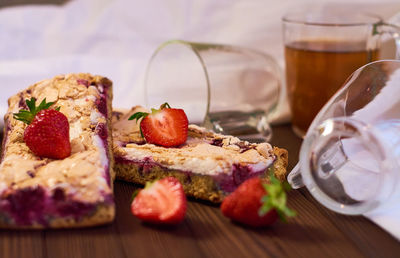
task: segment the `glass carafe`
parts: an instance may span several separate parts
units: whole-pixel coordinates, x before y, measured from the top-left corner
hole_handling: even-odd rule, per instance
[[[355,71],[345,84],[323,108],[312,123],[304,139],[300,152],[299,162],[289,175],[288,180],[294,189],[305,185],[313,196],[321,203],[327,207],[337,212],[347,214],[363,214],[397,199],[400,201],[400,186],[399,182],[400,174],[400,61],[384,60],[368,64]]]

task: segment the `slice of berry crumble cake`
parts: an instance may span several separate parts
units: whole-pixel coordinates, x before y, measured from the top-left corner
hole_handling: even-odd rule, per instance
[[[222,201],[225,196],[236,189],[238,185],[247,179],[256,176],[266,176],[270,170],[281,180],[285,180],[288,155],[286,150],[272,146],[268,143],[261,143],[257,144],[244,141],[232,136],[217,134],[195,125],[189,125],[187,141],[178,147],[164,147],[146,143],[140,132],[139,124],[134,120],[127,120],[131,115],[137,112],[146,110],[138,106],[126,112],[113,112],[113,131],[115,164],[114,168],[117,178],[133,183],[144,184],[149,181],[170,176],[177,178],[182,184],[187,195],[196,198],[218,203]]]
[[[107,223],[113,220],[115,211],[112,188],[113,174],[113,159],[111,149],[112,140],[110,120],[111,116],[112,82],[106,78],[87,74],[71,74],[58,76],[52,79],[41,81],[13,96],[9,100],[9,109],[5,116],[5,123],[2,153],[2,159],[0,165],[0,227],[21,228],[52,228],[90,226]],[[27,113],[28,108],[36,114],[36,108],[34,104],[36,100],[43,106],[46,100],[57,109],[45,115],[47,120],[50,113],[62,112],[55,114],[58,118],[65,115],[66,130],[53,131],[50,137],[66,136],[69,141],[64,144],[66,151],[61,156],[55,155],[55,159],[39,155],[28,143],[28,139],[33,139],[33,145],[43,142],[49,142],[48,135],[42,132],[57,129],[54,124],[41,121],[35,117],[29,126],[19,119],[17,113]],[[38,146],[39,152],[46,148],[55,151],[61,150],[52,146],[51,140],[48,148],[44,146]],[[36,128],[28,134],[26,129],[35,123]]]

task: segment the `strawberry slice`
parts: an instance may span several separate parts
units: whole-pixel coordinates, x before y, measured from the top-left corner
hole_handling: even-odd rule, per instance
[[[279,217],[284,221],[286,217],[294,216],[295,212],[290,209],[286,206],[286,198],[285,187],[272,173],[269,181],[264,181],[257,177],[249,179],[244,182],[231,194],[225,198],[220,207],[223,214],[233,220],[243,224],[255,227],[272,225]]]
[[[154,182],[146,184],[145,188],[136,193],[136,194],[131,205],[131,210],[134,215],[143,221],[158,224],[176,224],[183,221],[186,212],[187,202],[181,183],[175,177],[167,177]]]
[[[69,123],[67,117],[59,111],[59,108],[53,109],[48,108],[54,104],[54,102],[47,103],[45,98],[37,107],[35,98],[31,98],[31,100],[25,100],[29,110],[22,109],[17,113],[14,114],[14,118],[28,124],[24,132],[24,140],[27,145],[34,154],[40,157],[43,157],[57,159],[63,159],[71,155],[71,149],[69,137]]]
[[[140,124],[141,134],[145,139],[147,143],[159,145],[166,147],[172,147],[180,145],[186,142],[188,133],[188,119],[184,111],[180,109],[171,108],[168,103],[164,103],[164,104],[160,106],[160,109],[152,109],[151,113],[139,112],[132,115],[129,119],[130,120],[136,119],[137,122],[141,118]]]

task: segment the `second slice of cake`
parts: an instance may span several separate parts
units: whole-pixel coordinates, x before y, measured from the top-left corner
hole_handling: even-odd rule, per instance
[[[193,197],[217,203],[221,202],[226,195],[235,190],[237,186],[250,177],[259,176],[266,176],[270,170],[281,180],[285,180],[288,155],[286,150],[272,146],[268,143],[262,143],[258,144],[242,141],[236,137],[217,134],[195,125],[189,125],[188,138],[185,144],[178,147],[168,148],[151,144],[147,144],[141,136],[139,126],[134,120],[128,121],[129,117],[136,112],[145,110],[140,107],[135,107],[127,112],[113,112],[113,128],[115,168],[117,178],[127,181],[141,184],[168,176],[173,176],[179,179],[183,186],[186,194]]]

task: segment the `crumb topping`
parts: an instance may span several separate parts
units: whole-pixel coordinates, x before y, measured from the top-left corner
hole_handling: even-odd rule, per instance
[[[167,148],[150,144],[146,144],[140,133],[139,125],[133,120],[129,121],[128,118],[134,113],[140,111],[147,111],[142,107],[137,106],[128,111],[115,112],[113,116],[114,155],[120,157],[130,160],[142,160],[146,158],[150,158],[154,161],[168,168],[194,172],[206,175],[215,175],[223,173],[231,173],[234,165],[248,166],[258,170],[266,168],[272,164],[275,159],[272,146],[267,143],[256,144],[243,141],[236,137],[217,134],[206,129],[195,125],[189,125],[188,132],[188,139],[184,145],[174,148]]]
[[[110,83],[106,78],[87,74],[71,74],[57,76],[52,79],[39,82],[9,99],[9,109],[5,117],[5,124],[9,129],[4,136],[6,140],[6,147],[3,151],[3,159],[0,165],[0,193],[6,188],[17,189],[32,186],[41,185],[51,190],[61,186],[67,194],[72,194],[81,200],[90,202],[101,200],[103,193],[110,193],[111,189],[104,174],[106,170],[104,162],[105,146],[98,138],[95,128],[99,123],[106,123],[106,117],[97,110],[97,103],[100,99],[103,88],[103,83]],[[67,116],[70,126],[71,156],[62,160],[55,160],[38,157],[32,153],[23,140],[23,136],[26,124],[13,118],[13,114],[24,108],[25,100],[34,97],[40,102],[45,98],[48,102],[54,101],[56,106],[60,106],[60,111]]]

